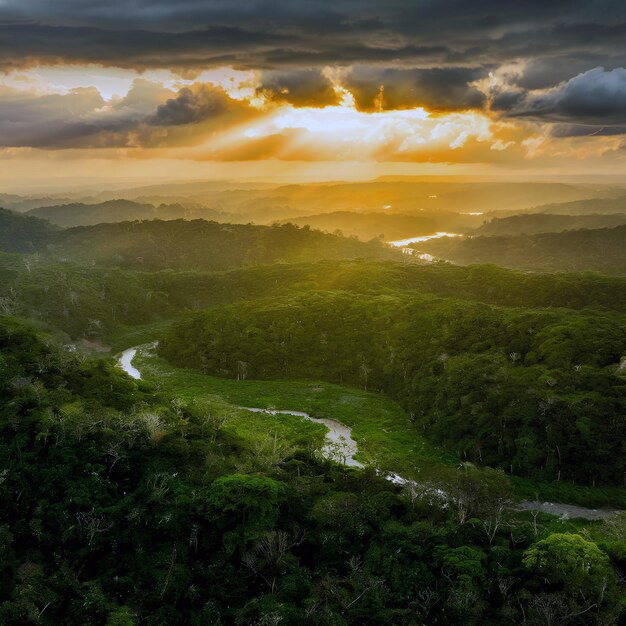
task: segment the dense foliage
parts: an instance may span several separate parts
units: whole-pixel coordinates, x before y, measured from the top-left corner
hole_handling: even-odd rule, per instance
[[[363,243],[356,240],[287,225],[270,227],[253,225],[223,224],[201,220],[176,220],[168,221],[155,220],[142,222],[127,222],[74,228],[61,231],[54,240],[52,251],[56,256],[67,256],[75,260],[131,269],[153,270],[168,269],[227,269],[248,264],[269,263],[280,261],[289,262],[350,258],[398,258],[399,253],[378,243]]]
[[[401,259],[400,252],[378,242],[364,243],[355,239],[314,231],[307,227],[298,228],[291,224],[268,226],[245,224],[224,224],[200,219],[188,220],[184,219],[135,221],[108,223],[64,229],[54,229],[47,221],[2,210],[0,214],[0,251],[33,253],[61,260],[147,271],[170,269],[219,270],[263,263],[315,261],[323,259],[346,259],[359,258],[382,259]]]
[[[451,624],[557,623],[606,625],[620,622],[620,578],[626,563],[618,538],[608,526],[597,537],[581,536],[559,523],[556,527],[539,519],[516,520],[503,513],[499,478],[468,467],[460,473],[455,492],[463,506],[443,509],[422,498],[403,495],[398,487],[367,472],[343,471],[296,451],[269,461],[256,457],[255,471],[242,469],[246,458],[255,453],[221,429],[218,408],[156,394],[102,362],[57,348],[50,339],[12,318],[0,318],[0,577],[0,623],[10,626],[28,624],[83,626],[274,624],[298,625]]]
[[[250,378],[300,378],[321,379],[385,391],[403,404],[428,436],[453,448],[462,458],[501,467],[512,474],[621,484],[626,466],[625,382],[615,371],[626,350],[626,326],[623,314],[589,311],[505,309],[478,303],[390,292],[376,297],[343,292],[324,292],[227,306],[206,311],[175,324],[160,343],[160,353],[175,364],[194,367],[218,376],[237,377],[243,362]]]
[[[69,334],[74,338],[107,339],[121,327],[141,324],[174,317],[178,313],[236,301],[291,294],[340,289],[357,293],[378,293],[404,291],[410,293],[428,293],[509,306],[547,307],[552,306],[580,309],[591,306],[626,312],[626,279],[589,274],[540,275],[525,274],[490,266],[465,268],[446,265],[420,266],[370,261],[354,261],[260,265],[224,272],[170,271],[142,273],[112,268],[102,268],[66,262],[51,262],[37,255],[0,255],[0,311],[37,319]]]
[[[24,217],[14,213],[5,209],[0,209],[0,250],[6,252],[32,253],[41,250],[51,238],[53,230],[47,222],[33,217]]]
[[[26,317],[40,321],[55,329],[61,330],[75,338],[100,339],[107,337],[119,325],[145,323],[159,316],[173,313],[173,308],[168,305],[167,294],[158,293],[142,275],[114,269],[93,268],[71,263],[50,263],[37,256],[0,255],[0,312]]]

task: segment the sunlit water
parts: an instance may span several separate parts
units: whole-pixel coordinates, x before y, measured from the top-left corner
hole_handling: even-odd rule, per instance
[[[135,379],[141,379],[141,375],[139,371],[132,365],[132,361],[135,356],[137,352],[137,348],[130,348],[123,351],[121,356],[119,360],[120,367],[130,376]]]
[[[395,247],[403,247],[407,246],[412,243],[428,241],[428,240],[447,237],[459,237],[463,235],[454,233],[442,232],[438,232],[432,235],[420,236],[399,240],[387,242],[389,244]]]

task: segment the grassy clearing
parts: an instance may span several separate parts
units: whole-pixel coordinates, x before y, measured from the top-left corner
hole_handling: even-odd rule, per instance
[[[285,415],[273,416],[237,410],[235,405],[275,409],[304,411],[317,418],[331,418],[348,425],[359,448],[357,459],[364,463],[374,465],[385,471],[396,472],[407,477],[413,477],[436,470],[439,465],[454,463],[454,457],[425,441],[400,406],[384,396],[322,382],[231,380],[208,376],[193,370],[175,368],[155,355],[137,355],[134,362],[146,380],[162,391],[185,400],[209,400],[229,416],[228,425],[236,430],[237,435],[252,439],[257,436],[278,430],[282,436],[303,447],[321,445],[325,431],[322,426],[294,416]]]
[[[327,429],[321,425],[296,416],[286,415],[272,415],[260,413],[254,413],[236,409],[229,405],[222,404],[221,409],[222,414],[226,419],[224,429],[243,441],[246,447],[253,448],[258,442],[275,436],[288,445],[313,451],[321,449]]]

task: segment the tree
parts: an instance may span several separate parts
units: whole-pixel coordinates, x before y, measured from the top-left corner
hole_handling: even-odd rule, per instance
[[[613,576],[608,557],[596,544],[577,534],[556,533],[550,535],[546,538],[534,544],[525,552],[524,563],[526,567],[538,573],[552,584],[562,585],[577,593],[582,590],[594,589],[599,590],[606,585]]]
[[[545,588],[546,584],[550,586],[551,591],[556,594],[554,601],[544,597],[540,604],[542,608],[560,606],[565,602],[568,609],[560,609],[561,621],[590,612],[598,612],[605,604],[610,607],[614,602],[612,595],[615,583],[615,574],[611,567],[608,556],[594,543],[577,534],[555,533],[532,545],[525,553],[523,559],[523,564],[539,578],[539,586]]]
[[[205,509],[209,517],[224,533],[224,543],[228,551],[233,552],[238,548],[244,548],[248,542],[258,539],[264,533],[273,529],[278,519],[280,506],[284,496],[284,488],[282,484],[272,479],[260,476],[237,474],[233,474],[217,478],[208,490]]]

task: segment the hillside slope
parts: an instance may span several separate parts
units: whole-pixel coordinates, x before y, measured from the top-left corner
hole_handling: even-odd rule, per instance
[[[475,236],[513,236],[525,234],[529,235],[570,230],[612,228],[626,224],[626,213],[619,213],[604,215],[599,214],[581,215],[566,215],[546,213],[532,213],[493,219],[471,233]]]
[[[575,215],[601,214],[622,213],[626,213],[626,195],[621,195],[614,198],[599,197],[566,201],[559,201],[540,205],[533,208],[533,212],[553,213]]]
[[[14,253],[31,253],[41,250],[52,237],[53,230],[47,222],[33,217],[26,217],[5,209],[0,208],[0,251]]]
[[[564,271],[571,272],[589,270],[621,275],[626,274],[626,224],[612,229],[581,230],[506,237],[471,237],[463,239],[441,239],[421,242],[412,246],[422,252],[463,265],[474,264],[491,263],[515,269],[538,271]]]
[[[325,259],[376,258],[383,259],[400,259],[402,254],[378,243],[363,243],[356,240],[289,225],[271,227],[254,225],[222,224],[200,220],[185,221],[181,220],[165,221],[155,220],[142,222],[126,222],[73,228],[58,233],[53,251],[57,256],[68,256],[75,260],[132,269],[156,270],[167,269],[228,269],[248,264],[283,262],[314,261]]]
[[[189,208],[180,204],[162,204],[158,206],[148,203],[143,203],[122,199],[117,199],[95,204],[75,203],[40,207],[27,211],[29,215],[49,220],[53,224],[64,227],[82,226],[125,221],[160,219],[167,220],[194,217],[201,217],[207,219],[223,217],[219,212],[208,209]]]
[[[323,213],[301,217],[291,217],[279,223],[291,223],[301,226],[307,226],[329,232],[341,231],[345,236],[356,236],[365,241],[375,238],[380,238],[386,241],[391,241],[425,235],[430,235],[440,231],[462,233],[478,227],[483,221],[482,215],[472,215],[441,210],[420,211],[410,213],[390,212],[368,212],[340,211],[328,213]]]
[[[57,230],[45,220],[0,209],[0,252],[36,252],[48,258],[133,269],[152,271],[167,269],[222,270],[249,265],[279,262],[295,262],[365,258],[399,260],[404,257],[399,251],[378,242],[366,243],[353,239],[287,224],[280,226],[268,226],[221,223],[200,220],[158,220],[106,223]]]

